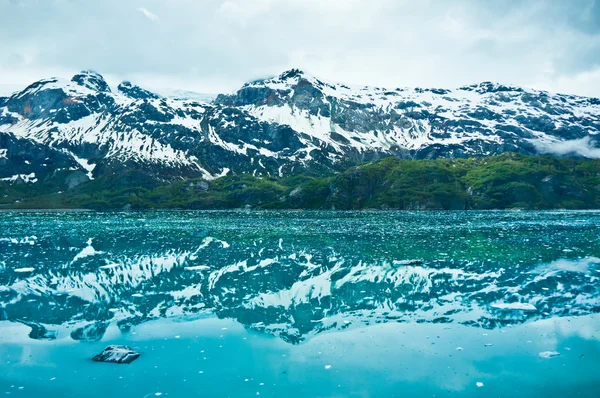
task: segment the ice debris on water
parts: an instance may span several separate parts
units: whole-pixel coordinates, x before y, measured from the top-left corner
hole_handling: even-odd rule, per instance
[[[507,303],[498,302],[496,303],[491,304],[491,307],[502,310],[528,311],[536,311],[537,309],[535,306],[529,303],[519,303],[521,302]]]
[[[29,267],[25,267],[23,268],[18,268],[14,269],[14,272],[17,273],[27,273],[35,271],[35,268]]]
[[[205,265],[202,265],[198,266],[194,266],[184,267],[184,270],[189,271],[200,271],[209,270],[210,268],[210,267]]]
[[[100,362],[114,363],[121,364],[129,364],[139,358],[140,354],[134,351],[130,348],[126,346],[112,345],[106,348],[103,352],[97,355],[93,359],[93,361]]]
[[[476,386],[478,387],[482,387],[485,385],[481,382],[476,382]]]
[[[550,359],[556,357],[560,355],[560,353],[555,351],[544,351],[546,352],[541,352],[539,353],[539,357],[546,359]]]

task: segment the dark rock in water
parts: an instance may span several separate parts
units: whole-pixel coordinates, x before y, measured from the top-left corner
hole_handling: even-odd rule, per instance
[[[57,338],[58,332],[54,330],[49,330],[44,326],[40,324],[34,323],[27,323],[27,325],[32,328],[28,336],[32,339],[39,340],[54,340]]]
[[[129,364],[136,360],[141,355],[126,346],[111,345],[106,348],[103,352],[93,357],[93,361],[100,362],[123,364]]]
[[[71,334],[71,338],[78,341],[93,342],[101,340],[105,333],[109,323],[103,322],[97,322],[75,330]]]

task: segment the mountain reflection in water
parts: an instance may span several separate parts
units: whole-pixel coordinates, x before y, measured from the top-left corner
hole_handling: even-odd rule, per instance
[[[600,313],[600,212],[346,212],[239,212],[158,212],[146,213],[0,212],[0,319],[23,323],[31,327],[29,338],[51,340],[68,333],[73,340],[100,341],[110,324],[116,323],[123,334],[144,322],[160,318],[190,320],[209,315],[232,319],[250,329],[274,335],[295,345],[319,333],[388,322],[451,323],[491,329],[546,318]]]

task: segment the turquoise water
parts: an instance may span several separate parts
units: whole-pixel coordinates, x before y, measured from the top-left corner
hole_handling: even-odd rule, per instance
[[[208,212],[98,213],[86,212],[0,212],[0,392],[22,397],[79,397],[84,396],[169,397],[407,397],[533,397],[600,397],[600,212],[239,212]],[[92,363],[91,358],[112,343],[128,345],[143,354],[132,365]]]

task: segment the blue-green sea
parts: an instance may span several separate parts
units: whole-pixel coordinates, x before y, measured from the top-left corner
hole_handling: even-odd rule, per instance
[[[600,212],[537,212],[515,211],[469,212],[327,212],[312,211],[146,212],[9,211],[0,213],[0,393],[13,397],[361,397],[600,397]],[[92,358],[110,344],[126,345],[142,355],[129,365],[93,362]]]

